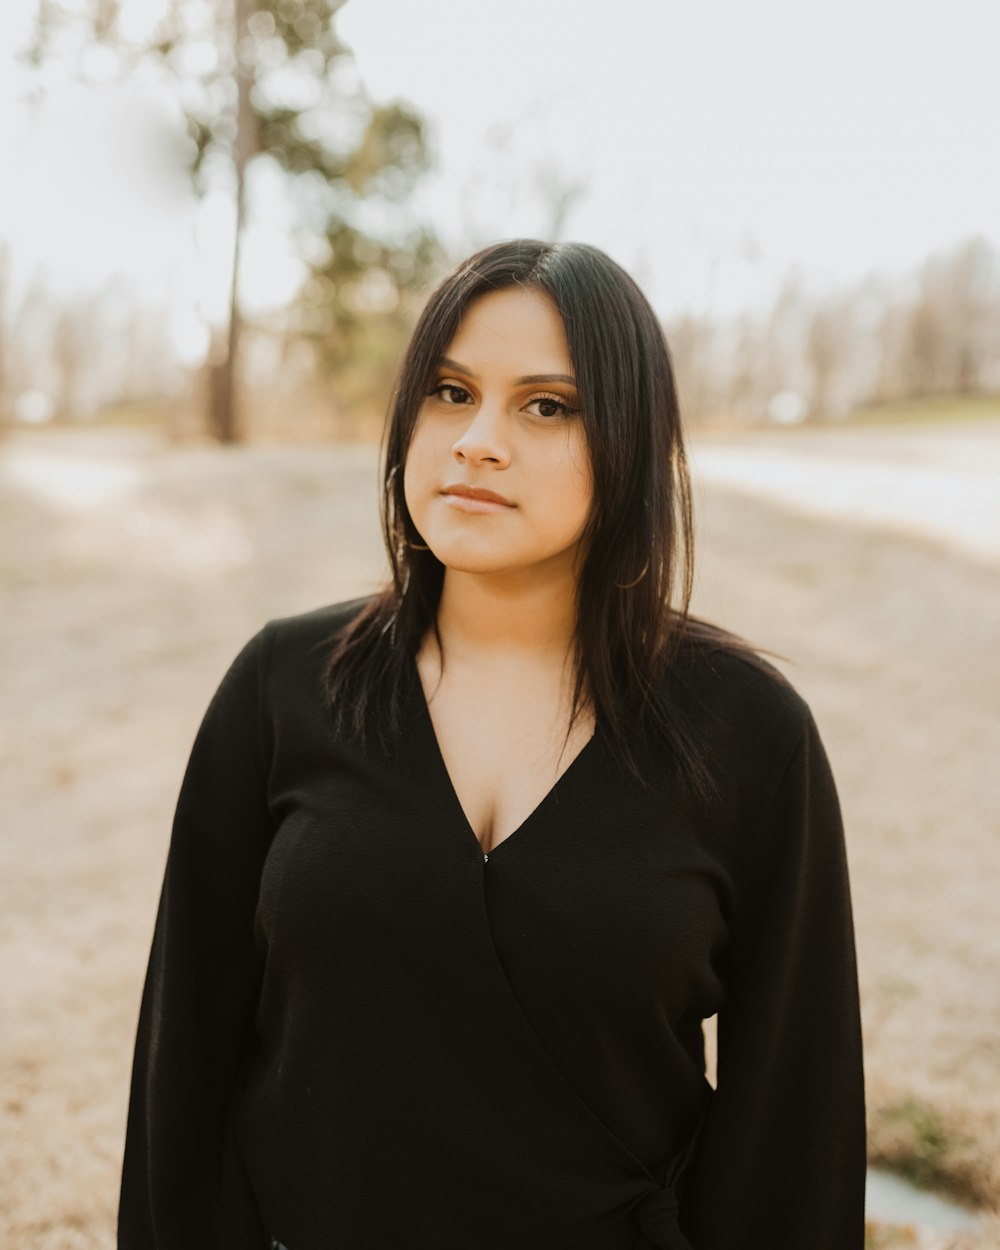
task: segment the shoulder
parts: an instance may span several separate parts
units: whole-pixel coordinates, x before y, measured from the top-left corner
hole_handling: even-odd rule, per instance
[[[678,658],[679,672],[691,690],[729,718],[752,719],[763,731],[778,731],[801,728],[808,711],[808,704],[788,675],[758,652],[739,652],[724,646],[687,646]]]
[[[231,684],[241,679],[266,687],[307,674],[312,676],[320,669],[338,631],[356,617],[376,596],[368,595],[320,606],[310,610],[267,620],[242,647],[231,666],[226,681]]]
[[[685,640],[667,678],[668,697],[676,701],[703,729],[725,771],[739,773],[756,784],[768,785],[766,779],[780,776],[813,721],[811,709],[788,675],[753,648],[745,639],[729,632],[711,627]]]
[[[274,650],[281,651],[321,648],[332,640],[339,631],[359,614],[376,596],[371,594],[320,606],[304,612],[270,619],[264,627],[263,633],[269,636],[269,644]]]

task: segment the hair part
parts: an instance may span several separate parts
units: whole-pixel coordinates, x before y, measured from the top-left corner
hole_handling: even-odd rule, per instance
[[[686,645],[730,652],[774,673],[749,642],[688,612],[694,581],[694,531],[691,489],[673,368],[663,328],[636,282],[602,251],[588,244],[516,239],[485,247],[453,269],[432,292],[413,332],[396,381],[382,444],[381,522],[392,579],[334,636],[323,674],[337,729],[367,739],[374,726],[386,747],[399,729],[411,664],[428,630],[433,630],[445,663],[437,617],[445,567],[423,543],[404,502],[403,468],[423,401],[464,314],[479,296],[515,285],[536,290],[550,298],[561,317],[576,379],[594,483],[593,503],[582,537],[574,646],[575,677],[569,731],[588,701],[622,765],[644,784],[639,758],[644,744],[665,743],[682,778],[707,801],[717,793],[699,730],[665,695],[665,678]]]

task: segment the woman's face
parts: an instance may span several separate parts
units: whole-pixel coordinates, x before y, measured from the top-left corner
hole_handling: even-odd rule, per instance
[[[481,296],[468,307],[455,337],[446,350],[418,416],[405,463],[404,494],[412,520],[434,555],[447,567],[472,574],[534,570],[547,576],[571,570],[591,505],[593,487],[589,455],[562,320],[551,301],[534,288],[509,287]],[[448,492],[455,487],[487,490],[503,497],[505,504],[488,504]]]

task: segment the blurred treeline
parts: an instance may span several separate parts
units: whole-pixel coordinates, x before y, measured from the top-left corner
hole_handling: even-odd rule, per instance
[[[702,316],[677,317],[666,324],[687,418],[691,422],[833,421],[867,406],[942,397],[995,395],[1000,389],[1000,256],[981,238],[929,260],[908,283],[867,282],[834,295],[815,297],[790,280],[769,309],[728,321]],[[168,312],[137,307],[127,286],[117,279],[100,292],[62,303],[39,283],[29,287],[15,307],[5,302],[0,330],[0,409],[7,420],[32,419],[36,406],[58,423],[92,419],[165,421],[181,437],[209,430],[211,363],[186,371],[171,354]],[[302,294],[307,312],[317,320],[304,332],[300,307],[244,325],[241,363],[241,434],[252,437],[375,439],[379,433],[396,366],[427,287],[387,282],[380,267],[361,265],[371,273],[371,288],[328,278]],[[431,279],[448,261],[438,248],[436,264],[419,267]],[[384,304],[364,307],[374,293]]]
[[[666,327],[682,387],[685,411],[691,419],[766,420],[834,420],[866,406],[942,397],[995,395],[1000,389],[1000,253],[981,235],[928,259],[916,272],[893,279],[874,276],[847,288],[818,295],[807,291],[796,277],[789,277],[768,309],[724,322],[704,317],[677,317]]]
[[[207,357],[196,368],[181,362],[171,336],[170,309],[142,306],[122,276],[76,299],[58,297],[40,276],[14,292],[9,281],[9,257],[0,252],[0,420],[70,423],[97,419],[164,422],[178,437],[206,433],[224,442],[253,437],[372,439],[378,436],[400,353],[428,288],[453,260],[417,211],[416,191],[433,164],[424,122],[405,105],[370,102],[334,26],[342,0],[170,0],[144,30],[123,19],[124,0],[40,0],[35,36],[24,56],[43,92],[55,65],[83,77],[99,51],[101,73],[139,80],[171,95],[182,123],[162,146],[162,155],[198,198],[222,190],[233,204],[234,223],[227,316],[213,324]],[[900,279],[872,278],[848,289],[815,294],[791,276],[768,309],[726,319],[704,315],[677,316],[666,327],[689,421],[833,420],[866,405],[936,396],[993,394],[1000,389],[1000,256],[984,238],[973,238]],[[293,242],[304,276],[289,304],[265,315],[247,315],[237,280],[254,166],[263,163],[279,175],[294,211]],[[565,189],[554,188],[548,232],[560,232],[566,216]]]

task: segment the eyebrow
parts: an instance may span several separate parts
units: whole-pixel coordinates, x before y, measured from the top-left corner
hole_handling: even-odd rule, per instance
[[[576,387],[576,381],[573,376],[559,373],[539,374],[525,375],[515,380],[515,385],[539,384],[549,382],[562,382]],[[447,357],[441,357],[438,365],[475,380],[476,375],[468,368]]]

